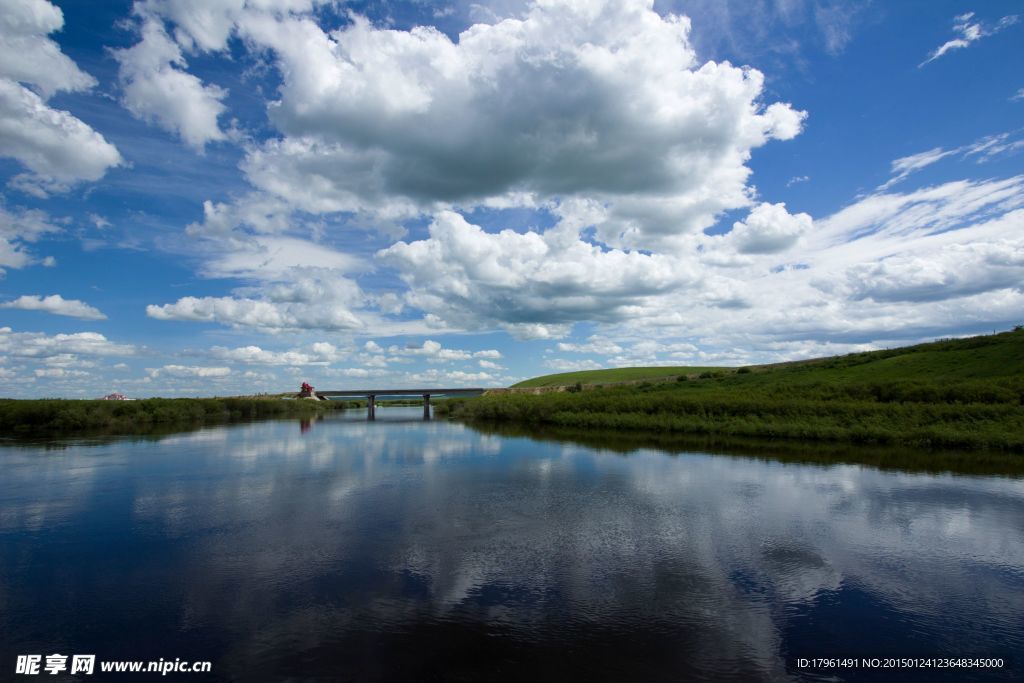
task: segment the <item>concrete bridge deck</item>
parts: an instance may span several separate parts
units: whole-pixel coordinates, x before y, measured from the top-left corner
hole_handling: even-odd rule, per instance
[[[439,389],[432,388],[428,389],[377,389],[329,391],[315,391],[316,396],[329,399],[333,397],[342,398],[368,398],[367,420],[375,420],[375,400],[381,396],[404,397],[422,397],[424,402],[424,420],[430,420],[430,397],[459,395],[463,396],[481,395],[485,390],[481,388],[461,388]]]

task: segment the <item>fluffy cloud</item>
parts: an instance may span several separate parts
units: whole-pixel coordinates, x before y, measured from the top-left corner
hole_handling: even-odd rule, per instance
[[[378,299],[366,295],[349,275],[367,268],[360,260],[305,235],[266,234],[288,230],[290,222],[278,213],[279,203],[259,201],[245,210],[238,205],[204,203],[204,222],[191,224],[186,230],[190,237],[189,249],[201,260],[199,275],[209,278],[232,278],[246,281],[247,285],[235,289],[232,296],[210,297],[184,297],[173,303],[147,306],[147,314],[155,319],[212,322],[235,327],[245,327],[277,332],[288,330],[315,329],[331,331],[364,329],[376,317],[366,312]]]
[[[182,298],[173,304],[157,305],[147,305],[146,312],[148,316],[160,320],[181,320],[199,322],[212,322],[235,327],[248,327],[271,331],[281,331],[301,329],[338,330],[360,330],[365,325],[354,313],[340,305],[310,306],[303,302],[278,302],[247,298],[225,297],[188,297]]]
[[[574,372],[588,370],[594,370],[603,368],[603,365],[593,360],[571,360],[558,358],[550,359],[544,361],[544,366],[557,372]]]
[[[114,356],[129,355],[135,352],[134,347],[109,341],[104,335],[93,332],[49,335],[35,332],[15,332],[9,327],[1,327],[0,332],[0,354],[20,358],[44,359],[67,354],[93,356]]]
[[[217,346],[211,349],[211,355],[221,360],[243,364],[294,366],[325,365],[347,357],[348,353],[327,342],[313,343],[307,350],[294,349],[285,351],[275,351],[265,350],[257,346],[253,345],[231,349]]]
[[[236,296],[210,297],[184,297],[171,304],[146,306],[147,315],[155,319],[212,322],[235,327],[255,328],[274,332],[303,329],[356,331],[366,327],[369,319],[360,312],[371,303],[355,282],[344,275],[345,269],[354,266],[355,261],[346,255],[304,240],[282,237],[260,237],[233,250],[225,243],[216,243],[201,273],[210,277],[236,277],[256,282],[256,286],[238,288]],[[220,244],[228,247],[223,250],[217,249]]]
[[[0,202],[0,275],[3,275],[3,268],[20,268],[37,261],[26,248],[26,243],[33,243],[46,234],[60,232],[61,228],[52,221],[46,213],[38,210],[20,210],[10,211]]]
[[[140,42],[130,48],[113,52],[120,65],[119,76],[123,91],[123,102],[126,108],[139,118],[154,122],[161,127],[180,136],[187,144],[201,151],[208,142],[226,139],[226,135],[219,127],[218,118],[226,109],[221,101],[228,93],[214,85],[204,85],[197,77],[184,71],[186,64],[180,48],[167,35],[158,21],[146,18],[142,23]]]
[[[661,248],[710,225],[720,212],[750,204],[747,161],[752,150],[773,139],[787,140],[800,132],[804,115],[786,104],[762,102],[763,78],[759,71],[723,63],[699,63],[689,38],[688,18],[654,13],[651,0],[552,0],[530,4],[521,17],[468,27],[455,41],[430,26],[400,31],[378,27],[356,14],[344,27],[327,33],[306,11],[311,2],[264,2],[198,3],[182,1],[136,5],[138,14],[170,20],[178,44],[195,50],[222,50],[232,32],[274,55],[284,83],[269,115],[283,135],[249,151],[242,167],[255,187],[307,212],[366,212],[382,220],[397,220],[442,207],[487,205],[530,205],[572,197],[595,198],[608,208],[598,233],[609,246]],[[197,141],[216,136],[217,92],[207,97],[197,79],[180,101],[205,117]],[[159,65],[180,64],[180,51],[151,19],[153,27],[142,41],[161,45]],[[176,116],[174,106],[153,107],[153,115]]]
[[[206,84],[188,71],[184,52],[219,51],[226,49],[228,37],[235,32],[237,22],[248,13],[278,18],[291,12],[307,12],[321,2],[317,0],[142,0],[133,4],[133,12],[140,21],[140,41],[130,48],[113,51],[120,65],[119,76],[123,91],[123,103],[135,116],[176,134],[189,145],[201,152],[208,143],[228,139],[218,120],[226,110],[223,100],[228,92],[216,85]],[[173,37],[164,29],[165,20],[174,26]]]
[[[0,78],[0,154],[19,160],[30,172],[17,176],[12,182],[20,189],[39,196],[45,196],[49,193],[67,190],[72,184],[82,181],[95,181],[102,177],[108,169],[123,163],[119,152],[98,133],[68,112],[50,108],[39,95],[9,79]]]
[[[121,164],[122,160],[117,150],[98,133],[68,112],[50,108],[45,101],[56,92],[86,90],[94,85],[94,79],[79,69],[47,35],[63,27],[63,15],[59,8],[44,0],[19,0],[5,4],[0,21],[0,155],[16,159],[29,170],[11,180],[14,187],[42,197],[51,192],[64,191],[77,182],[98,180],[111,167]]]
[[[249,328],[272,333],[305,330],[358,333],[368,331],[385,335],[436,333],[453,329],[440,320],[427,316],[421,320],[396,320],[384,317],[375,309],[390,310],[385,297],[366,295],[354,280],[346,276],[343,269],[311,266],[301,267],[292,264],[295,254],[311,253],[311,262],[349,266],[355,261],[347,256],[324,247],[317,249],[313,243],[289,238],[268,239],[263,243],[285,245],[282,249],[261,255],[244,247],[242,251],[225,253],[211,257],[200,271],[204,275],[214,277],[234,277],[248,279],[252,283],[236,288],[231,296],[182,297],[173,303],[147,305],[146,314],[153,319],[214,323],[239,328]],[[290,249],[294,244],[302,244],[302,249]]]
[[[1024,240],[1024,176],[1000,180],[951,182],[904,193],[880,192],[864,197],[832,215],[816,220],[794,248],[778,254],[747,255],[743,261],[700,260],[700,288],[689,288],[687,296],[669,292],[653,297],[617,322],[609,321],[589,340],[558,343],[552,369],[573,369],[560,354],[586,353],[600,357],[593,361],[605,366],[674,364],[685,365],[743,364],[819,356],[895,345],[956,331],[978,332],[1018,325],[1024,305]],[[711,236],[699,243],[708,253],[730,250],[727,238]]]
[[[668,256],[600,249],[557,227],[543,234],[503,231],[497,234],[488,233],[453,212],[441,212],[429,227],[430,238],[410,243],[400,242],[377,254],[384,263],[395,266],[410,288],[406,297],[409,304],[459,326],[479,327],[481,323],[502,326],[518,336],[538,338],[564,335],[568,323],[583,320],[614,320],[648,296],[671,290],[692,279],[678,261]]]
[[[607,355],[620,353],[624,350],[620,345],[610,340],[604,339],[596,336],[592,336],[584,343],[569,343],[561,342],[557,344],[557,349],[562,352],[566,352]]]
[[[87,377],[91,375],[88,371],[70,370],[62,368],[42,368],[33,370],[36,378],[52,378]]]
[[[468,372],[456,370],[441,370],[432,369],[422,372],[405,375],[406,380],[417,383],[431,384],[435,387],[439,384],[460,385],[464,386],[470,383],[484,384],[490,386],[495,386],[499,382],[494,375],[484,372]]]
[[[783,346],[817,336],[821,344],[860,344],[896,328],[923,335],[950,320],[1005,320],[1020,299],[1019,229],[1024,185],[1020,178],[948,183],[901,194],[895,184],[949,156],[980,162],[1020,146],[1006,134],[948,150],[940,147],[892,161],[890,181],[833,215],[817,218],[759,197],[749,182],[748,158],[758,146],[799,135],[805,116],[788,104],[766,101],[760,72],[696,59],[686,18],[659,15],[645,1],[547,0],[531,3],[515,16],[472,26],[454,40],[434,29],[393,30],[357,17],[330,31],[307,2],[156,0],[136,5],[144,36],[129,61],[180,75],[199,99],[200,123],[163,124],[200,146],[222,134],[220,92],[186,73],[183,58],[225,49],[230,35],[277,67],[282,80],[268,116],[279,134],[246,148],[241,165],[253,191],[204,205],[204,218],[187,229],[203,246],[201,275],[244,280],[229,296],[191,296],[146,309],[153,318],[202,321],[272,332],[318,329],[361,334],[418,336],[415,348],[368,342],[352,361],[384,369],[395,363],[463,362],[473,369],[496,360],[435,342],[443,332],[504,329],[521,338],[563,339],[578,322],[596,323],[597,338],[558,345],[559,352],[599,354],[610,364],[748,359],[738,348],[769,354],[820,350]],[[336,231],[429,216],[429,234],[406,238],[376,253],[381,272],[360,271]],[[306,347],[275,351],[255,346],[215,350],[227,362],[297,367],[331,362]],[[542,226],[553,215],[554,228],[495,231],[494,214],[477,208],[531,208]],[[746,212],[724,236],[703,233],[724,211]],[[702,357],[708,339],[726,340]],[[363,292],[372,283],[387,295]]]
[[[955,181],[902,194],[884,193],[870,195],[815,224],[814,230],[803,237],[799,264],[781,268],[755,264],[737,273],[734,283],[752,305],[744,312],[722,312],[712,324],[699,324],[690,328],[700,334],[732,334],[740,328],[779,338],[845,341],[885,338],[895,330],[905,335],[936,333],[959,326],[1006,326],[1020,317],[1011,308],[1024,302],[1021,234],[1024,229],[1024,176],[983,182]]]
[[[0,74],[13,81],[33,84],[46,98],[59,91],[78,91],[91,88],[96,81],[89,75],[80,70],[74,62],[61,52],[60,47],[47,36],[63,28],[64,20],[62,11],[46,0],[11,0],[4,3],[4,9],[0,16]]]
[[[605,361],[567,359],[562,357],[551,357],[546,362],[547,367],[564,371],[591,369],[597,367],[620,366],[638,366],[683,365],[687,364],[700,354],[698,347],[688,342],[655,341],[650,339],[622,339],[615,341],[595,335],[582,344],[570,343],[558,343],[557,351],[603,356]]]
[[[618,322],[662,296],[703,290],[691,251],[721,212],[754,204],[747,163],[753,150],[773,139],[788,140],[799,133],[805,115],[787,104],[762,100],[763,78],[757,70],[699,61],[690,42],[688,18],[654,13],[650,0],[552,0],[529,4],[518,17],[473,25],[454,41],[435,29],[390,30],[355,15],[340,29],[325,32],[304,2],[174,2],[136,3],[144,34],[135,54],[121,53],[122,66],[146,63],[151,42],[159,64],[182,71],[184,52],[225,50],[229,36],[238,35],[250,49],[267,49],[282,74],[279,98],[268,110],[281,135],[249,149],[241,166],[257,191],[230,203],[205,203],[203,222],[188,227],[191,235],[221,240],[220,256],[206,258],[203,275],[259,280],[258,287],[238,289],[229,297],[190,297],[146,308],[152,318],[214,322],[271,331],[398,329],[379,314],[397,315],[407,306],[424,312],[419,329],[447,330],[503,328],[522,338],[560,338],[578,321]],[[397,243],[377,255],[410,286],[404,297],[369,297],[342,274],[352,272],[351,262],[314,263],[336,273],[318,279],[320,286],[340,281],[346,291],[319,298],[278,296],[290,286],[291,253],[316,245],[291,236],[294,212],[370,214],[378,224],[432,213],[430,239]],[[735,229],[733,254],[778,251],[792,244],[807,227],[804,215],[791,216],[780,206],[761,204]],[[475,206],[546,208],[559,218],[558,226],[543,233],[489,232],[461,217]],[[706,296],[729,306],[743,300],[719,280]],[[319,250],[313,258],[333,257],[330,250]]]
[[[853,299],[871,299],[878,302],[916,302],[944,300],[1008,288],[1024,292],[1024,239],[998,239],[993,236],[990,241],[954,242],[938,239],[931,244],[883,258],[877,262],[857,264],[846,270],[846,288]],[[1010,234],[1024,228],[1024,210],[1017,210],[995,221]],[[987,226],[983,223],[975,228],[975,232],[984,232]]]
[[[365,352],[363,360],[370,364],[383,366],[392,362],[403,362],[411,358],[421,357],[432,363],[463,361],[475,359],[499,359],[503,356],[497,349],[487,349],[474,352],[466,350],[447,348],[435,340],[426,339],[421,345],[409,344],[403,347],[396,345],[391,345],[386,349],[372,340],[366,342],[363,347]],[[481,367],[501,367],[491,363],[486,366],[480,361]]]
[[[24,295],[14,300],[0,303],[0,308],[8,308],[43,311],[57,315],[93,320],[105,320],[107,316],[97,309],[79,300],[68,300],[56,294],[44,297],[39,295]]]
[[[246,12],[265,13],[276,15],[307,11],[330,0],[141,0],[134,5],[134,10],[137,14],[148,17],[161,17],[173,22],[177,27],[174,33],[175,40],[187,50],[219,51],[225,48],[228,39],[235,29],[235,25]]]
[[[323,374],[328,376],[335,377],[365,378],[374,375],[371,371],[364,368],[328,368],[323,371]]]
[[[788,213],[783,203],[776,204],[762,203],[750,212],[744,221],[735,222],[732,229],[725,238],[741,254],[770,254],[783,251],[793,246],[812,226],[812,218],[804,212],[794,215]]]
[[[363,267],[357,259],[321,244],[298,238],[278,236],[255,236],[242,243],[236,242],[228,248],[211,252],[201,271],[202,276],[213,278],[238,278],[281,283],[275,289],[277,300],[299,300],[310,302],[325,295],[358,297],[357,290],[351,280],[344,278],[343,274]]]
[[[165,365],[161,368],[149,369],[149,376],[155,378],[163,376],[167,376],[175,378],[209,378],[214,379],[228,377],[231,373],[231,368],[224,367],[184,366],[182,365],[170,364],[172,365]]]
[[[211,239],[236,237],[239,228],[249,228],[257,234],[284,233],[291,225],[290,211],[284,202],[258,193],[250,193],[233,203],[203,201],[204,221],[189,224],[186,229],[187,235]]]
[[[440,343],[433,340],[426,340],[420,347],[408,346],[403,349],[396,346],[391,346],[387,351],[392,354],[405,354],[419,356],[423,356],[430,360],[441,362],[448,361],[468,360],[472,357],[472,353],[465,351],[456,349],[444,348]]]

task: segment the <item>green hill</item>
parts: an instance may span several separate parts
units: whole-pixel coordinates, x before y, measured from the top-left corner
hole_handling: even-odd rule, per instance
[[[946,340],[899,348],[802,361],[746,367],[752,373],[787,373],[772,376],[772,381],[791,381],[816,380],[842,381],[951,378],[962,379],[1000,377],[1024,373],[1024,341],[1019,331],[985,336]],[[665,379],[674,380],[681,375],[693,377],[705,373],[737,373],[741,368],[680,366],[632,367],[592,370],[545,375],[517,383],[514,388],[606,384],[643,380]]]
[[[632,367],[592,370],[553,374],[530,379],[512,386],[517,387],[569,386],[577,383],[586,384],[599,384],[665,378],[675,379],[676,376],[684,374],[696,374],[704,371],[720,369],[720,368],[681,366],[659,366],[655,367]]]
[[[637,430],[740,437],[781,437],[815,440],[1024,451],[1024,329],[1011,332],[798,362],[739,368],[657,368],[662,377],[624,385],[611,383],[644,378],[643,374],[630,376],[629,369],[564,374],[538,378],[517,386],[551,386],[570,378],[569,390],[535,395],[513,391],[445,404],[441,409],[460,419],[584,429]],[[678,375],[665,379],[674,369]]]

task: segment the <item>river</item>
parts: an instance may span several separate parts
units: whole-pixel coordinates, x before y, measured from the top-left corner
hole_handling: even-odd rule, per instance
[[[670,453],[645,447],[623,453],[578,443],[485,433],[457,423],[421,421],[422,408],[385,408],[371,424],[356,410],[311,423],[275,421],[230,425],[150,439],[68,440],[0,447],[0,679],[14,672],[18,654],[95,654],[97,660],[211,661],[212,673],[183,675],[178,680],[753,680],[1021,679],[1024,668],[1024,479],[888,470],[854,464],[814,464],[697,452]],[[878,670],[859,660],[894,658],[1002,658],[1002,668]],[[813,658],[856,658],[858,666],[814,668]]]

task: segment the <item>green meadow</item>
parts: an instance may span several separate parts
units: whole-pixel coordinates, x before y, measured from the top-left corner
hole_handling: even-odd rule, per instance
[[[585,384],[600,384],[642,380],[670,378],[680,375],[688,375],[708,371],[720,370],[722,368],[710,367],[672,366],[659,366],[655,367],[630,367],[581,371],[553,374],[530,379],[513,385],[516,388],[548,387],[557,386],[570,386],[578,383]]]
[[[439,403],[436,413],[471,422],[593,430],[607,430],[751,438],[778,438],[863,444],[900,445],[940,448],[1024,451],[1024,329],[1011,332],[783,364],[734,368],[650,368],[602,370],[541,377],[517,386],[564,386],[567,390],[536,395],[523,392],[492,393],[476,399],[453,399]]]

